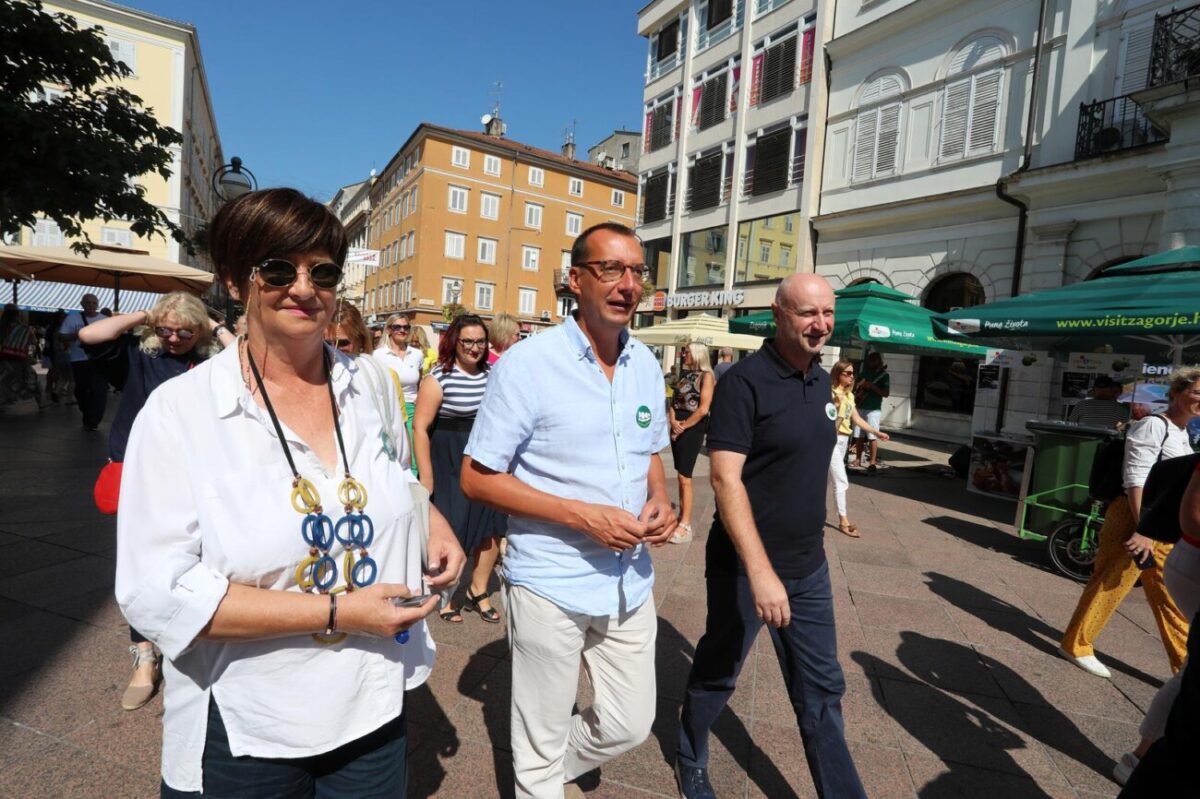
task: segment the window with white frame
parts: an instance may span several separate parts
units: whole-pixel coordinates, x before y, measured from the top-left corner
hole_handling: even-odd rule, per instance
[[[993,152],[998,144],[1004,68],[1002,62],[1008,50],[999,36],[982,35],[970,41],[956,52],[950,63],[941,100],[941,125],[939,145],[939,160],[949,160]]]
[[[460,278],[446,277],[442,277],[442,304],[449,304],[461,302],[462,296],[463,282]]]
[[[133,236],[131,231],[127,229],[105,226],[101,230],[101,243],[104,245],[128,248],[132,248],[133,244]]]
[[[677,112],[682,100],[682,96],[673,91],[658,98],[645,106],[644,152],[648,153],[663,148],[675,140],[677,128]]]
[[[566,216],[566,234],[570,236],[577,236],[582,232],[583,222],[583,215],[567,211]]]
[[[525,226],[529,228],[538,229],[542,228],[542,222],[543,206],[535,203],[525,202]]]
[[[114,58],[118,61],[124,62],[131,72],[136,75],[137,70],[136,55],[136,45],[132,42],[109,36],[106,40],[107,45]]]
[[[392,255],[392,264],[397,263],[401,260],[403,260],[402,242],[398,240],[391,245]]]
[[[464,214],[467,212],[468,198],[468,189],[465,187],[449,185],[448,208],[450,212]]]
[[[485,154],[483,170],[485,174],[498,177],[501,173],[501,162],[500,158],[494,155]]]
[[[522,245],[522,267],[527,271],[538,271],[540,258],[540,248],[529,245]]]
[[[560,268],[564,270],[571,268],[571,250],[562,250],[561,253],[560,264]]]
[[[625,192],[615,189],[612,191],[611,204],[615,207],[624,207]]]
[[[564,318],[570,315],[576,304],[576,299],[574,295],[566,295],[558,297],[557,305],[557,315]]]
[[[31,99],[43,102],[54,102],[65,96],[65,92],[61,90],[50,87],[40,86],[35,92]]]
[[[500,195],[486,192],[481,192],[480,197],[480,214],[481,218],[495,220],[499,218]]]
[[[544,170],[541,168],[530,166],[528,169],[528,181],[530,185],[540,187],[544,186]]]
[[[495,264],[498,245],[498,240],[490,238],[480,237],[478,239],[477,262],[485,264]]]
[[[728,111],[730,69],[728,63],[724,63],[697,76],[693,90],[691,108],[691,126],[699,130],[703,130],[713,127],[726,119]]]
[[[32,246],[62,246],[63,242],[63,235],[61,230],[55,221],[48,219],[40,219],[35,223],[32,236]]]
[[[410,213],[415,213],[418,209],[417,199],[418,195],[418,187],[414,186],[411,191],[410,202]]]
[[[578,178],[569,178],[569,193],[573,196],[583,196],[584,184],[582,180]]]
[[[413,282],[413,278],[410,276],[405,278],[404,285],[404,301],[405,305],[411,304],[413,296],[412,292]]]
[[[406,192],[401,199],[401,214],[402,218],[406,218],[409,214],[409,194]]]
[[[522,315],[531,316],[535,314],[537,297],[537,289],[520,287],[518,297],[518,312]]]
[[[452,146],[452,164],[456,167],[465,168],[469,168],[470,164],[470,150],[457,146]]]
[[[407,238],[407,254],[409,258],[413,257],[415,252],[415,231],[413,231],[408,233]]]
[[[445,231],[445,241],[444,254],[446,258],[461,259],[465,258],[465,247],[466,235],[457,232]]]
[[[859,99],[860,112],[855,119],[855,127],[852,172],[852,181],[862,181],[895,174],[899,167],[899,139],[902,111],[901,95],[905,87],[898,75],[889,73],[876,77],[864,86]]]
[[[493,308],[495,287],[494,283],[480,281],[476,281],[475,288],[475,307],[479,310],[490,310]]]

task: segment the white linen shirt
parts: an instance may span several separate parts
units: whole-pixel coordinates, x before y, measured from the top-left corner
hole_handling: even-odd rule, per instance
[[[492,471],[511,472],[520,481],[555,496],[619,507],[638,517],[647,501],[650,458],[668,445],[664,378],[651,350],[625,332],[611,384],[602,371],[589,342],[572,317],[562,325],[514,345],[494,365],[465,453]],[[650,597],[654,568],[643,544],[616,554],[583,533],[568,526],[510,516],[504,565],[507,582],[524,586],[568,612],[599,617],[634,611]]]
[[[1144,486],[1151,468],[1160,461],[1193,453],[1186,427],[1179,427],[1164,416],[1156,415],[1145,417],[1131,425],[1126,435],[1123,465],[1123,484],[1125,488]]]
[[[379,348],[374,350],[372,354],[379,362],[397,373],[404,393],[404,399],[406,403],[415,403],[421,378],[421,371],[424,360],[424,355],[419,348],[411,345],[407,347],[405,355],[401,356],[388,348],[385,341]]]
[[[306,634],[265,640],[232,642],[198,639],[232,582],[274,590],[299,591],[293,571],[309,551],[301,536],[301,515],[290,506],[292,475],[269,417],[253,400],[242,380],[238,348],[232,347],[153,392],[133,425],[124,465],[118,526],[116,597],[129,623],[161,648],[165,656],[162,778],[168,786],[181,791],[203,791],[202,766],[210,694],[220,709],[233,755],[292,759],[327,752],[376,730],[402,713],[405,692],[424,682],[431,670],[435,647],[423,622],[413,627],[407,644],[358,634],[327,647]],[[334,354],[332,381],[351,470],[368,492],[367,512],[377,532],[369,551],[379,566],[377,582],[405,583],[417,594],[422,588],[420,547],[408,485],[412,473],[387,458],[380,435],[383,421],[354,360],[331,350]],[[342,513],[336,498],[343,471],[340,454],[336,471],[328,472],[310,449],[284,425],[298,471],[318,488],[327,513],[335,523]],[[387,392],[397,422],[402,418],[393,391]],[[341,569],[343,547],[335,542],[331,552]],[[395,435],[398,446],[407,446],[405,435]]]

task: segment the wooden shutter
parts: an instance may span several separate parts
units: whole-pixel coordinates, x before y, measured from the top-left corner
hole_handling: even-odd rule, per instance
[[[724,72],[705,82],[701,88],[698,121],[698,129],[704,130],[722,122],[725,118],[725,102],[727,91],[728,72]]]
[[[666,216],[667,198],[669,178],[669,173],[665,172],[659,175],[648,178],[645,182],[643,190],[643,222],[648,223],[663,220]]]
[[[1138,91],[1146,87],[1148,81],[1154,26],[1151,19],[1148,24],[1130,26],[1122,33],[1121,54],[1121,65],[1118,78],[1119,84],[1117,94],[1123,95]]]
[[[656,50],[656,61],[662,61],[674,55],[678,49],[679,33],[679,19],[663,27],[657,35]]]
[[[900,127],[901,107],[899,103],[883,106],[878,112],[877,144],[874,160],[874,176],[893,174],[896,170],[897,164],[899,131]]]
[[[784,190],[788,185],[788,180],[792,130],[787,127],[781,130],[758,137],[755,148],[756,152],[755,175],[752,194],[756,196]]]
[[[697,210],[715,207],[720,204],[722,173],[722,155],[719,151],[710,155],[697,159],[690,171],[689,190],[689,209]]]
[[[650,150],[654,151],[669,144],[672,139],[672,124],[671,113],[673,104],[670,100],[656,107],[652,113],[653,118],[652,122],[650,142]]]
[[[958,157],[964,154],[967,135],[967,125],[970,106],[971,80],[967,78],[947,85],[943,92],[940,154],[942,158]]]
[[[853,170],[852,179],[856,181],[870,179],[873,174],[873,166],[878,118],[878,109],[872,109],[857,116],[856,124],[853,159]]]
[[[794,89],[796,77],[796,60],[798,40],[796,36],[792,36],[767,49],[765,53],[762,84],[759,97],[761,104],[789,93]]]
[[[974,76],[967,146],[968,153],[991,152],[996,146],[1003,72],[998,70]]]
[[[710,30],[718,26],[727,20],[732,16],[733,6],[733,0],[709,0],[707,12],[706,27]]]

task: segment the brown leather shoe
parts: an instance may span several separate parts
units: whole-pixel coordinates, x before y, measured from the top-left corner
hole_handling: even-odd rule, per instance
[[[157,691],[161,680],[161,656],[153,648],[145,649],[135,645],[131,645],[129,650],[133,657],[134,675],[122,696],[121,701],[122,708],[127,711],[135,710],[143,706],[151,700]],[[146,684],[138,679],[140,667],[150,664],[150,683]]]

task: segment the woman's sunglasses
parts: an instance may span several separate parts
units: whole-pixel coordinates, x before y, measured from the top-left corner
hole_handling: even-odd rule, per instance
[[[291,261],[276,258],[265,260],[252,270],[251,279],[256,275],[261,278],[266,285],[276,288],[290,287],[298,278],[300,271]],[[310,281],[314,287],[322,289],[336,288],[344,274],[341,267],[331,262],[322,262],[309,267],[307,271]]]
[[[406,332],[411,330],[411,325],[405,324],[392,324],[388,326],[388,330],[392,332]]]
[[[164,340],[169,340],[173,334],[181,341],[188,341],[195,337],[195,331],[185,328],[177,329],[160,326],[156,326],[154,330],[155,335]]]

